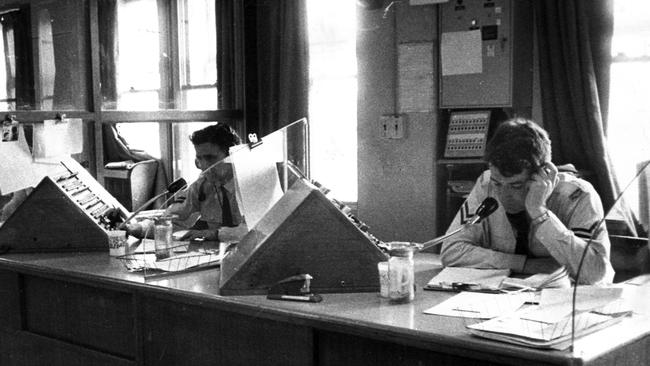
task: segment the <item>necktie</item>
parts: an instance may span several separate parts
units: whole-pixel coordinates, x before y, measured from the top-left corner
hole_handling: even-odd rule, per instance
[[[227,191],[223,185],[220,188],[221,194],[222,200],[221,198],[222,218],[222,226],[226,226],[231,227],[235,226],[233,220],[232,213]]]
[[[529,224],[528,219],[525,212],[514,214],[506,214],[516,234],[516,243],[515,254],[519,254],[528,255],[528,244]]]

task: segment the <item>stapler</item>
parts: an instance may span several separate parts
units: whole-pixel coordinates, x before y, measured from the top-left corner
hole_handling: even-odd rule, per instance
[[[267,297],[268,299],[293,301],[312,302],[322,302],[322,297],[318,294],[312,294],[310,288],[310,281],[314,278],[308,274],[300,274],[298,275],[294,275],[279,281],[270,287]]]

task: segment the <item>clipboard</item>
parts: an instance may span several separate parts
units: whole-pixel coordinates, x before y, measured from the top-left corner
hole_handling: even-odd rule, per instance
[[[459,267],[446,267],[430,280],[424,287],[425,290],[446,291],[457,292],[466,291],[495,293],[496,292],[501,292],[500,288],[501,284],[510,274],[510,269],[483,269]]]

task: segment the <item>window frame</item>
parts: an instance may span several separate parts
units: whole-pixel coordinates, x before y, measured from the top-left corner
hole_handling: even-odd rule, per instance
[[[100,81],[99,19],[98,8],[98,0],[83,0],[82,3],[86,6],[90,39],[86,49],[89,54],[89,89],[92,93],[90,105],[87,110],[25,110],[3,111],[3,115],[8,114],[14,115],[20,122],[30,124],[41,123],[47,119],[52,119],[58,114],[71,118],[81,118],[89,127],[89,133],[83,138],[88,138],[90,148],[88,160],[84,165],[90,172],[95,174],[97,180],[103,184],[104,178],[111,175],[111,171],[104,169],[104,155],[102,125],[108,123],[124,123],[155,122],[160,124],[159,138],[161,143],[161,159],[169,178],[173,178],[173,148],[172,123],[195,122],[210,122],[219,121],[228,123],[241,134],[246,130],[244,107],[244,85],[234,85],[234,98],[236,104],[233,109],[182,110],[176,109],[145,111],[117,110],[101,110],[102,100]],[[178,33],[177,0],[171,2],[158,0],[159,10],[162,3],[167,16],[161,18],[161,26],[165,26],[168,31],[169,37],[162,46],[167,48],[172,59],[172,65],[164,77],[172,86],[169,94],[164,97],[171,100],[181,89],[179,76],[179,50],[173,46],[178,44]],[[244,64],[243,42],[238,42],[235,54],[239,65]],[[243,80],[243,70],[233,70],[237,75],[237,80]],[[243,10],[242,0],[236,0],[236,6]],[[241,41],[242,37],[235,35],[237,41]],[[242,33],[240,28],[235,33]],[[244,14],[241,9],[238,14]]]

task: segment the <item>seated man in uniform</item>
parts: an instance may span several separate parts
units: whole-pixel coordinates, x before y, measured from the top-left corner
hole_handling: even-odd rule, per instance
[[[227,164],[215,164],[228,157],[230,147],[240,144],[240,139],[236,132],[228,125],[222,123],[218,123],[194,132],[189,139],[193,143],[196,155],[195,164],[202,172],[198,179],[190,185],[188,189],[180,195],[176,202],[170,205],[164,212],[175,216],[175,222],[186,221],[198,215],[198,219],[179,240],[185,240],[201,238],[206,240],[223,241],[237,241],[247,233],[247,228],[242,219],[235,197],[235,188],[233,182],[231,165]],[[127,231],[134,236],[142,236],[148,230],[151,234],[151,222],[147,220],[139,223],[127,224]]]
[[[441,259],[444,266],[510,269],[514,272],[527,274],[550,273],[562,266],[566,267],[570,276],[575,279],[579,263],[586,247],[590,241],[579,278],[579,283],[594,284],[612,283],[614,272],[609,260],[610,245],[605,224],[597,225],[603,217],[602,203],[597,193],[589,183],[570,174],[558,172],[557,168],[551,161],[551,144],[546,131],[532,121],[516,118],[500,124],[486,147],[485,159],[490,168],[481,175],[451,224],[450,231],[465,223],[485,198],[491,196],[499,201],[499,208],[479,224],[470,226],[445,242],[441,250]]]

